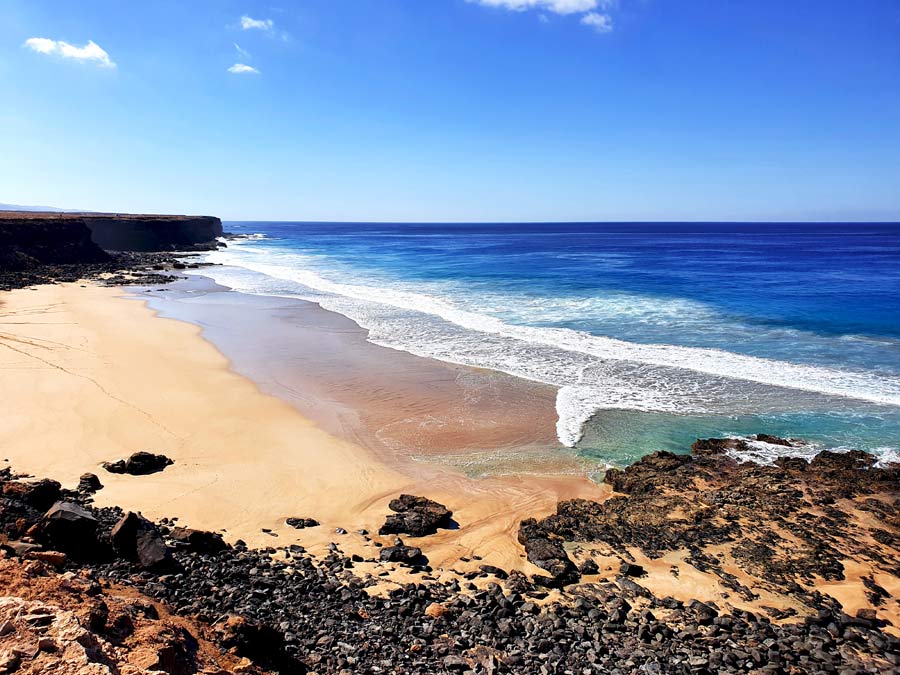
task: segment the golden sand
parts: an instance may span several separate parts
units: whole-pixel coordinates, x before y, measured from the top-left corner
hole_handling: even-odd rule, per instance
[[[525,561],[515,538],[519,519],[550,513],[558,500],[575,496],[598,497],[604,490],[582,477],[469,479],[452,470],[423,465],[420,472],[389,466],[366,447],[331,435],[281,399],[264,393],[251,381],[233,372],[227,359],[189,323],[157,317],[144,303],[125,296],[121,289],[69,284],[11,291],[0,295],[0,392],[4,392],[0,423],[0,456],[18,471],[54,478],[71,487],[85,471],[97,473],[105,487],[96,494],[96,505],[119,505],[153,518],[177,517],[184,526],[225,531],[228,540],[243,539],[251,546],[283,545],[297,541],[313,549],[338,540],[346,552],[375,553],[356,530],[376,532],[387,512],[387,502],[401,492],[423,494],[448,505],[461,527],[428,538],[420,544],[434,566],[453,565],[461,556],[482,555],[486,563],[538,572]],[[101,462],[123,458],[140,449],[164,453],[176,462],[161,473],[138,477],[110,474],[100,467]],[[288,516],[315,517],[322,526],[298,532],[283,523]],[[335,535],[338,526],[351,534]]]

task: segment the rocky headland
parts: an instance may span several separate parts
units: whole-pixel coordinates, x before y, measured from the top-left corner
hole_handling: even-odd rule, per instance
[[[0,291],[43,283],[68,282],[91,278],[107,279],[112,283],[159,283],[170,279],[160,271],[186,266],[170,253],[176,251],[214,250],[222,233],[221,220],[211,217],[169,216],[118,214],[86,214],[0,211]]]
[[[450,578],[427,565],[429,531],[453,525],[449,508],[423,497],[404,495],[390,503],[386,537],[371,535],[375,557],[344,554],[338,532],[326,555],[313,555],[297,544],[251,550],[241,541],[226,543],[218,534],[191,530],[166,519],[156,523],[116,508],[93,509],[91,501],[99,481],[85,475],[77,490],[63,490],[57,482],[2,475],[0,510],[4,557],[0,573],[20,580],[11,603],[35,601],[36,589],[58,589],[37,598],[44,604],[65,609],[73,592],[83,604],[80,613],[1,627],[21,642],[36,641],[34,649],[0,652],[0,672],[34,672],[33,661],[46,664],[69,653],[56,621],[93,634],[97,664],[113,658],[132,664],[129,640],[152,623],[154,639],[171,634],[173,645],[150,644],[147,672],[253,672],[252,668],[289,673],[821,673],[900,673],[900,640],[897,636],[900,468],[878,467],[867,453],[823,453],[810,463],[791,459],[770,467],[738,462],[727,453],[738,440],[697,441],[690,456],[656,452],[624,470],[609,470],[606,479],[616,493],[603,502],[562,501],[553,516],[520,524],[523,554],[547,573],[531,576],[486,565]],[[690,586],[666,594],[654,580],[654,561],[665,561],[675,590],[688,568],[720,580],[723,591],[716,600],[691,598]],[[120,610],[105,612],[96,600],[127,591],[137,607],[123,629],[114,617]],[[423,533],[409,542],[394,539],[397,530]],[[404,581],[384,584],[401,567]]]

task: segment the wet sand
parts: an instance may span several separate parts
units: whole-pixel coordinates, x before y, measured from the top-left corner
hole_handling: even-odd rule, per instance
[[[150,300],[151,307],[163,316],[194,323],[202,328],[202,335],[229,359],[232,369],[254,381],[264,391],[281,398],[333,434],[366,446],[388,463],[412,469],[410,463],[449,464],[474,475],[493,474],[582,475],[588,467],[556,439],[555,388],[498,372],[456,365],[417,356],[367,342],[367,331],[346,317],[299,299],[249,295],[231,291],[199,276],[184,281],[137,295]]]

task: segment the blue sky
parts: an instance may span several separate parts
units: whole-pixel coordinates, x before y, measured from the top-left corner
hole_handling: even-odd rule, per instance
[[[120,211],[208,213],[228,219],[341,220],[676,220],[865,219],[900,220],[900,2],[893,0],[830,1],[630,0],[212,0],[133,2],[106,0],[0,0],[0,202]]]

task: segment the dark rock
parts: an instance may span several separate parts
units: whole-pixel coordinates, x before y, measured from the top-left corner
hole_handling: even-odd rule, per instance
[[[92,473],[85,473],[79,478],[78,490],[88,494],[96,492],[103,488],[103,486],[98,477]]]
[[[115,462],[102,464],[103,468],[112,473],[136,475],[146,475],[156,473],[161,471],[173,464],[172,460],[161,454],[155,454],[144,451],[133,453],[127,460],[119,460]]]
[[[701,625],[710,625],[717,616],[718,618],[718,611],[707,604],[697,600],[693,600],[688,603],[687,608],[693,612],[696,617],[697,622]]]
[[[380,550],[379,555],[381,561],[401,563],[408,565],[416,565],[423,561],[421,549],[414,547],[405,545],[401,542],[393,546],[384,547]]]
[[[9,481],[3,484],[2,495],[7,498],[20,500],[32,507],[41,511],[45,511],[55,504],[61,497],[61,486],[59,482],[47,479],[43,479],[35,482],[19,481]]]
[[[480,565],[479,568],[484,573],[493,575],[500,579],[506,579],[509,577],[509,573],[501,568],[491,565]]]
[[[27,213],[2,212],[0,216],[0,269],[12,271],[24,271],[36,265],[90,263],[109,261],[109,256],[92,240],[90,231],[81,219],[49,218]]]
[[[152,273],[154,265],[161,269],[172,262],[171,254],[148,252],[195,249],[215,250],[221,226],[216,218],[173,216],[137,216],[118,214],[91,214],[0,211],[0,290],[22,288],[41,283],[75,282],[104,275],[103,282],[109,284],[135,284],[166,283],[174,277]]]
[[[663,474],[675,471],[692,460],[687,455],[678,455],[665,451],[658,451],[645,456],[638,462],[628,467],[623,471],[618,469],[609,469],[605,475],[604,482],[612,486],[615,491],[625,493],[631,493],[650,488],[652,484],[647,482],[646,477],[650,475]]]
[[[767,434],[756,434],[756,440],[770,444],[783,446],[788,447],[792,447],[793,444],[788,440],[775,436]]]
[[[37,538],[49,548],[66,553],[77,559],[83,560],[95,557],[98,553],[96,536],[98,523],[91,513],[79,505],[68,502],[57,502],[43,516],[37,527]]]
[[[101,632],[105,631],[109,615],[109,609],[106,603],[101,599],[95,599],[89,606],[87,621],[88,627],[95,632]]]
[[[582,563],[579,567],[580,574],[585,575],[595,575],[599,573],[599,568],[597,564],[594,560],[589,558]]]
[[[469,670],[469,664],[467,660],[457,655],[448,655],[443,660],[443,667],[449,671],[464,671]]]
[[[249,659],[260,666],[281,672],[302,674],[307,672],[307,668],[301,663],[287,653],[284,633],[279,631],[268,625],[252,622],[241,616],[231,616],[217,627],[220,643],[225,647],[233,650],[239,656]]]
[[[206,531],[180,527],[176,527],[168,535],[178,549],[190,551],[196,553],[217,553],[228,549],[228,545],[224,541],[220,534]]]
[[[223,232],[221,222],[217,217],[195,216],[92,214],[82,218],[91,233],[91,238],[103,249],[110,251],[136,251],[140,252],[159,251],[189,250],[198,247],[202,250],[216,248],[216,238],[222,236]]]
[[[296,518],[292,517],[285,520],[287,525],[296,529],[304,529],[319,526],[319,522],[311,518]]]
[[[579,578],[578,571],[566,552],[560,539],[551,539],[535,528],[533,521],[522,521],[519,532],[519,541],[524,544],[526,555],[529,562],[546,571],[552,576],[548,579],[536,577],[535,582],[547,586],[558,587],[577,582]]]
[[[392,500],[389,504],[389,508],[397,513],[387,516],[385,523],[379,530],[380,535],[397,534],[407,534],[418,537],[434,534],[438,528],[449,528],[452,523],[452,512],[442,505],[427,498],[403,494],[399,498]]]
[[[646,573],[645,569],[640,565],[622,561],[620,568],[620,574],[625,576],[638,577],[645,575]]]
[[[808,467],[808,462],[804,459],[800,457],[780,457],[775,460],[776,466],[785,470],[798,471],[805,471]]]
[[[24,557],[33,552],[42,550],[42,546],[38,544],[16,540],[6,541],[7,542],[0,543],[0,548],[5,549],[17,557]]]
[[[170,560],[169,553],[164,541],[153,523],[133,512],[129,512],[116,523],[111,532],[110,538],[115,550],[121,555],[138,562],[140,566],[146,569],[153,569],[164,565]]]

